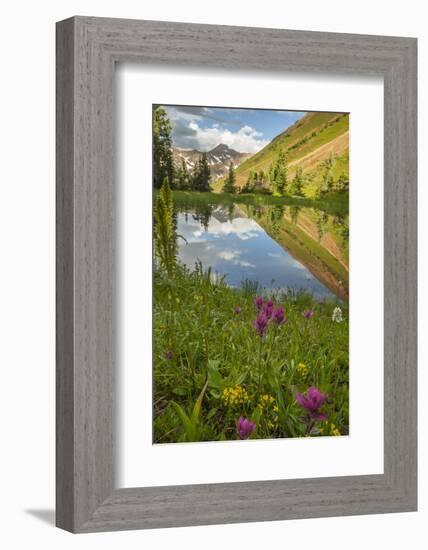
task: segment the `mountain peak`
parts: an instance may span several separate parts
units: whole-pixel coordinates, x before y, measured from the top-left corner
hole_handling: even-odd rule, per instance
[[[207,159],[213,179],[217,179],[223,177],[227,172],[231,163],[236,167],[251,155],[247,153],[240,153],[225,144],[221,143],[206,153]],[[177,148],[173,148],[174,161],[179,168],[184,160],[188,170],[193,170],[202,153],[196,150],[186,150]]]
[[[227,144],[221,143],[220,143],[210,151],[209,152],[209,153],[214,154],[222,154],[227,153],[235,155],[240,153],[230,148]]]

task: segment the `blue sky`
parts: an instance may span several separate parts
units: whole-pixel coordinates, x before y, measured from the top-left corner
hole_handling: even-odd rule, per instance
[[[305,114],[305,112],[251,109],[240,109],[205,107],[171,106],[165,106],[173,128],[172,134],[173,146],[185,149],[196,149],[200,151],[209,151],[219,144],[223,143],[240,152],[255,153],[267,144],[277,135],[282,132]]]

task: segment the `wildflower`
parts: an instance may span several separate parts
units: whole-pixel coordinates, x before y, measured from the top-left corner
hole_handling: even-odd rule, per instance
[[[259,296],[254,299],[254,303],[259,311],[262,307],[264,302],[263,303],[263,298],[260,296]]]
[[[257,335],[261,338],[265,335],[267,328],[269,320],[264,310],[260,311],[256,319],[253,321],[253,325],[255,329]]]
[[[173,351],[169,350],[168,349],[165,353],[165,357],[169,360],[172,360],[174,356],[174,355]]]
[[[241,313],[241,308],[238,306],[237,305],[234,309],[234,313],[238,315]]]
[[[309,320],[313,317],[314,313],[313,310],[309,309],[307,310],[305,310],[305,312],[303,314],[305,318]]]
[[[330,426],[330,431],[329,435],[336,436],[341,436],[341,432],[340,431],[335,425],[336,424],[331,423]],[[319,431],[322,436],[324,433],[324,428],[319,428],[321,429]]]
[[[237,422],[237,434],[240,440],[248,439],[253,432],[256,428],[256,423],[252,422],[244,417],[240,416]]]
[[[278,308],[274,310],[272,317],[276,324],[279,325],[283,323],[285,319],[285,316],[284,311],[282,307],[278,307]]]
[[[263,394],[260,398],[258,405],[258,408],[260,412],[260,418],[261,426],[264,426],[271,430],[275,429],[278,425],[279,418],[278,416],[279,412],[279,408],[277,404],[274,397],[268,394]]]
[[[259,404],[259,408],[262,409],[268,406],[273,404],[275,401],[275,400],[272,396],[268,394],[265,394],[261,396]]]
[[[308,371],[308,367],[303,363],[299,363],[297,366],[297,371],[304,377],[307,375]]]
[[[237,385],[230,387],[226,387],[223,391],[221,397],[221,401],[222,399],[224,405],[229,406],[241,405],[246,403],[249,399],[247,391],[241,386],[237,384]]]
[[[333,311],[332,317],[332,321],[335,322],[339,323],[342,322],[343,318],[342,315],[342,311],[340,307],[335,307],[335,308]]]
[[[269,320],[272,316],[274,311],[274,304],[272,300],[268,300],[270,301],[267,301],[263,308]]]
[[[341,434],[340,430],[333,424],[331,424],[330,432],[332,436],[340,436]]]
[[[326,414],[320,411],[320,409],[326,401],[326,395],[316,388],[312,386],[307,391],[305,396],[299,393],[296,394],[296,400],[300,406],[306,410],[309,417],[313,420],[326,420],[327,416]]]

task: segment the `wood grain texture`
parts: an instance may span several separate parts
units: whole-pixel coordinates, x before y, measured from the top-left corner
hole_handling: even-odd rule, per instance
[[[84,532],[273,520],[309,517],[411,511],[417,506],[416,389],[416,298],[416,224],[416,39],[405,38],[127,20],[75,17],[57,24],[57,525],[72,532]],[[128,62],[234,70],[273,72],[334,72],[340,74],[376,74],[384,77],[385,101],[385,233],[384,237],[385,257],[385,377],[384,474],[364,476],[167,487],[114,489],[115,429],[114,413],[115,331],[115,214],[113,104],[114,62]]]

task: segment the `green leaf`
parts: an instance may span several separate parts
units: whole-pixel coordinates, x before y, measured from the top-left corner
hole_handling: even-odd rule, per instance
[[[241,385],[247,377],[248,371],[246,371],[240,375],[237,379],[236,384]]]
[[[208,385],[208,378],[203,388],[195,403],[192,414],[191,418],[192,424],[196,427],[197,422],[199,417],[203,398]]]
[[[181,396],[183,396],[187,395],[187,391],[183,388],[176,388],[172,390],[174,394]]]
[[[260,422],[261,411],[259,406],[256,406],[251,416],[252,423],[253,422],[255,422],[258,426],[259,420]]]
[[[188,441],[192,441],[194,436],[194,431],[192,423],[190,419],[182,407],[176,402],[172,401],[171,404],[173,407],[183,425]]]
[[[217,413],[218,409],[219,408],[212,408],[208,413],[206,416],[207,419],[210,419],[211,418]]]
[[[222,389],[225,383],[219,371],[219,360],[208,360],[208,378],[209,386],[218,389]]]

